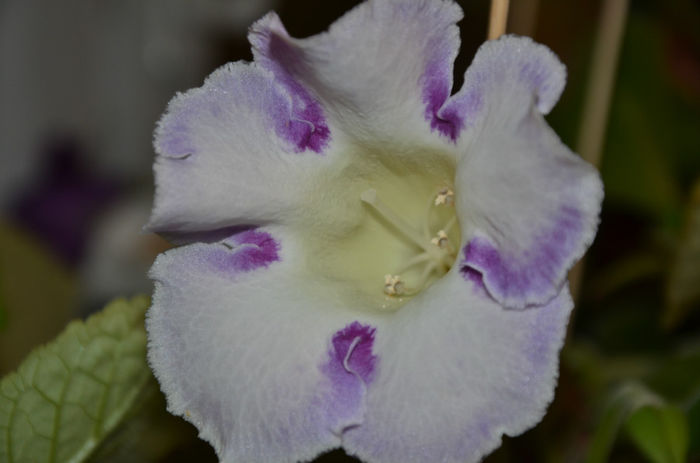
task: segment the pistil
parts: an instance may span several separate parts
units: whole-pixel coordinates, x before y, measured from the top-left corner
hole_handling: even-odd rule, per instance
[[[375,189],[368,189],[361,194],[360,199],[367,204],[371,206],[386,220],[415,244],[433,257],[435,254],[434,248],[429,241],[423,238],[413,227],[408,224],[379,198]]]

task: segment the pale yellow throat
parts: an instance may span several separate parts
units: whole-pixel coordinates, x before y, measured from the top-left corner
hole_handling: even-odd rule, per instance
[[[460,225],[455,212],[454,167],[446,157],[425,158],[412,164],[406,157],[393,159],[363,157],[357,163],[340,168],[337,173],[326,176],[326,183],[318,185],[311,197],[309,210],[313,212],[312,232],[305,235],[312,256],[308,264],[315,277],[322,278],[335,287],[336,296],[349,300],[353,307],[388,312],[395,310],[448,272],[455,261],[460,245]],[[318,192],[326,190],[326,194],[320,197]]]

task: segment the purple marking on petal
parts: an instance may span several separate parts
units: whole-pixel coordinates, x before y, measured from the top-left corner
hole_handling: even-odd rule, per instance
[[[178,157],[196,153],[196,148],[193,140],[190,134],[191,122],[195,108],[188,107],[171,114],[167,120],[167,124],[163,124],[159,127],[157,140],[158,150],[168,157]]]
[[[438,112],[449,96],[450,89],[449,86],[451,79],[447,72],[443,69],[445,66],[440,59],[435,58],[428,66],[423,76],[423,100],[426,105],[425,117],[432,123],[437,116]]]
[[[551,75],[552,71],[541,62],[542,61],[538,59],[534,61],[529,61],[521,65],[519,77],[529,88],[531,88],[537,99],[535,103],[538,109],[545,113],[549,111],[547,108],[551,108],[553,95],[557,95],[561,92],[561,88],[553,88],[552,84],[558,84],[558,81],[552,82]]]
[[[344,372],[343,377],[347,374],[358,375],[367,385],[373,379],[373,375],[376,362],[376,357],[372,353],[375,329],[367,325],[363,325],[358,322],[354,322],[337,333],[332,338],[333,349],[329,354],[335,363],[343,367]],[[347,361],[347,367],[343,364]]]
[[[425,118],[430,122],[432,130],[437,130],[455,141],[458,130],[454,128],[461,124],[461,120],[448,118],[444,118],[438,115],[441,108],[450,95],[452,79],[452,63],[450,57],[443,52],[433,57],[427,65],[421,80],[423,87],[422,93],[423,101],[426,105],[425,114]],[[437,41],[443,37],[432,38],[426,48],[429,50],[439,50]]]
[[[542,296],[550,293],[553,285],[558,285],[563,266],[569,263],[583,232],[583,222],[580,212],[573,207],[565,206],[560,209],[560,214],[553,227],[540,234],[521,256],[508,255],[507,251],[500,250],[487,239],[479,237],[472,238],[463,249],[464,255],[462,274],[468,277],[471,269],[478,271],[481,275],[488,292],[499,300],[508,298],[527,299],[532,296]]]
[[[465,280],[472,282],[476,293],[484,296],[488,296],[488,292],[484,284],[482,275],[479,271],[467,266],[465,266],[460,269],[460,272]]]
[[[431,120],[431,129],[436,130],[448,137],[453,141],[457,140],[461,132],[466,126],[470,125],[483,106],[483,95],[476,89],[471,89],[470,91],[453,97],[437,112]]]
[[[207,131],[216,128],[224,132],[230,123],[235,122],[235,117],[246,118],[251,111],[264,116],[262,129],[275,132],[280,139],[290,142],[290,151],[301,152],[308,148],[320,152],[327,144],[330,134],[319,106],[301,86],[286,75],[288,81],[282,82],[277,74],[270,76],[268,72],[240,64],[225,66],[214,72],[201,88],[191,90],[173,99],[158,126],[155,143],[157,151],[166,161],[196,163],[199,151],[206,152],[208,140]],[[260,96],[254,100],[250,96]]]
[[[360,424],[364,413],[364,398],[366,387],[373,379],[378,358],[372,352],[375,329],[367,325],[363,325],[355,321],[333,335],[327,357],[321,366],[321,370],[329,381],[330,387],[330,397],[323,403],[318,404],[325,410],[332,431],[339,434],[349,427]]]
[[[211,251],[207,258],[217,269],[235,273],[250,271],[262,267],[268,267],[272,262],[279,261],[279,243],[267,232],[254,229],[236,234],[223,242],[221,247]]]
[[[455,142],[464,128],[475,116],[483,106],[483,96],[477,87],[449,98],[452,76],[451,61],[446,57],[440,56],[432,59],[427,67],[422,79],[423,83],[423,100],[426,105],[425,118],[430,122],[431,130],[435,130],[448,137]]]
[[[330,141],[330,132],[321,106],[303,86],[291,76],[291,72],[302,65],[297,51],[280,36],[267,29],[266,34],[266,41],[261,43],[265,48],[265,56],[270,60],[264,64],[274,73],[276,79],[289,93],[292,99],[292,118],[286,117],[277,120],[277,134],[295,144],[299,152],[309,149],[320,154]]]

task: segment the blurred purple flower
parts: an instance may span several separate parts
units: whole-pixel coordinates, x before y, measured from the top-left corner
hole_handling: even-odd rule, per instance
[[[84,155],[77,140],[66,136],[53,138],[44,143],[43,154],[45,162],[43,169],[35,184],[28,187],[12,204],[11,215],[14,221],[45,243],[61,258],[70,265],[76,266],[82,258],[92,224],[97,217],[118,195],[120,188],[117,180],[104,177],[89,170],[84,163]]]

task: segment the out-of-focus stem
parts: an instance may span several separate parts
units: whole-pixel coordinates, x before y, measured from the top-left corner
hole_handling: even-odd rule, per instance
[[[599,26],[594,47],[583,111],[578,136],[577,151],[585,160],[596,166],[600,165],[610,103],[615,80],[620,49],[626,22],[628,7],[628,0],[604,0]],[[572,296],[576,301],[578,295],[584,264],[583,259],[570,272],[569,279]]]
[[[488,35],[488,39],[491,40],[497,38],[505,33],[506,29],[508,14],[509,0],[492,0],[491,5]]]
[[[603,4],[603,10],[592,59],[587,90],[579,133],[577,151],[586,161],[599,166],[608,116],[609,107],[615,79],[620,48],[625,27],[628,5],[628,0],[606,0]]]

